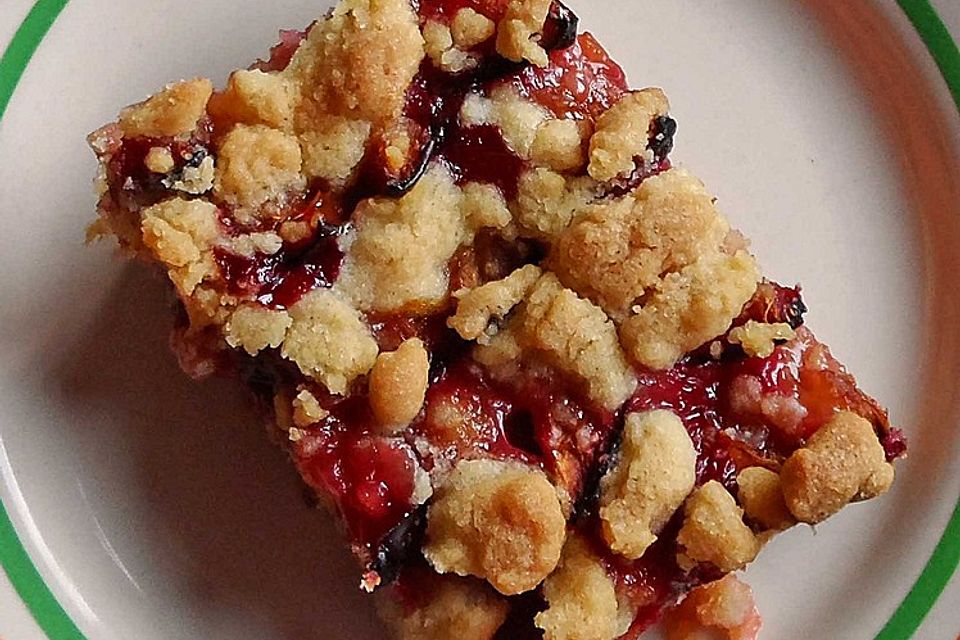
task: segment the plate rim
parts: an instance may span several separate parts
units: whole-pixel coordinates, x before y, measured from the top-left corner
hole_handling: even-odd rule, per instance
[[[45,635],[51,640],[88,640],[59,602],[45,582],[17,533],[3,502],[0,497],[0,564],[21,599]],[[907,594],[874,640],[909,640],[920,626],[943,592],[960,565],[960,496],[945,529],[924,567]],[[0,58],[0,122],[31,59],[69,0],[36,0],[23,20]],[[960,114],[960,49],[930,0],[897,0],[897,4],[916,31],[936,64]]]

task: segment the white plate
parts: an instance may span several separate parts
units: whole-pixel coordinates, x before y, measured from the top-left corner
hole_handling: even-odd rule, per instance
[[[54,640],[80,637],[56,608],[58,602],[86,639],[355,639],[380,637],[371,606],[356,590],[356,572],[325,519],[302,504],[294,472],[271,446],[231,382],[191,383],[179,372],[165,344],[169,317],[160,286],[141,267],[122,264],[107,245],[84,248],[81,237],[95,205],[89,182],[96,166],[83,136],[168,80],[200,74],[222,81],[229,70],[265,53],[279,28],[306,25],[327,7],[322,1],[87,0],[69,3],[43,40],[0,123],[0,354],[0,495],[16,534],[56,601],[47,598],[0,521],[0,549],[6,568]],[[582,0],[572,3],[583,22],[625,66],[634,85],[661,85],[670,96],[681,129],[673,158],[703,176],[732,221],[746,232],[769,276],[805,285],[809,325],[884,403],[911,438],[911,451],[889,496],[848,510],[815,531],[797,528],[770,545],[747,574],[759,597],[767,639],[873,638],[897,610],[933,554],[936,559],[883,640],[903,639],[930,605],[957,562],[958,536],[934,552],[957,502],[960,483],[957,381],[960,377],[960,297],[955,289],[960,249],[960,122],[947,90],[911,25],[892,1],[836,0]],[[5,0],[0,12],[0,43],[8,39],[31,3]],[[945,639],[960,628],[960,612],[953,608],[920,635]],[[42,0],[39,12],[61,3]]]

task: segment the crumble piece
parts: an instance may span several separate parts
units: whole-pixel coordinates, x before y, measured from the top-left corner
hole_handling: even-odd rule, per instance
[[[670,105],[661,89],[651,88],[624,94],[617,103],[612,106],[597,119],[595,132],[590,140],[588,172],[590,176],[601,182],[609,181],[619,176],[629,175],[636,167],[635,157],[648,155],[649,131],[654,118],[667,114]]]
[[[506,595],[515,595],[535,588],[557,565],[566,533],[566,523],[556,491],[541,471],[518,463],[489,460],[467,460],[457,465],[444,485],[437,490],[429,510],[424,556],[438,572],[475,575],[486,579],[500,592]]]
[[[718,640],[756,640],[761,626],[761,620],[750,587],[736,578],[733,574],[728,574],[719,580],[693,589],[677,607],[668,612],[665,619],[666,640],[704,640],[709,637]]]
[[[614,201],[585,208],[554,243],[549,262],[564,284],[598,304],[615,319],[625,318],[637,302],[663,288],[671,275],[696,262],[720,255],[722,242],[730,227],[717,210],[713,199],[699,179],[682,170],[672,169],[644,181],[633,194]],[[717,332],[704,338],[702,342],[723,332],[739,310],[739,305]],[[751,289],[740,305],[753,293]]]
[[[292,402],[292,413],[290,417],[293,425],[300,428],[305,428],[326,418],[330,413],[322,407],[316,397],[308,389],[301,389]]]
[[[254,208],[269,200],[276,199],[290,190],[299,190],[305,186],[301,171],[302,161],[300,147],[296,138],[277,130],[260,125],[236,125],[224,138],[219,148],[217,173],[214,182],[214,192],[228,203],[245,208]]]
[[[292,321],[282,345],[282,355],[296,364],[302,373],[323,383],[334,394],[344,394],[353,378],[368,372],[374,364],[378,353],[377,343],[357,311],[329,290],[319,289],[309,293],[288,310]]]
[[[374,416],[381,425],[392,430],[398,430],[411,422],[421,410],[429,380],[429,358],[423,342],[416,337],[404,341],[395,352],[381,352],[369,374],[369,400]]]
[[[487,283],[474,289],[457,294],[458,302],[456,314],[447,320],[447,325],[456,330],[461,337],[467,340],[482,340],[486,335],[486,331],[491,322],[501,320],[518,304],[523,300],[542,274],[542,270],[534,265],[526,265],[512,273],[504,279]]]
[[[205,193],[213,188],[215,177],[215,162],[213,156],[207,156],[203,158],[198,166],[185,166],[182,170],[180,177],[172,182],[169,186],[173,189],[192,195],[199,195]],[[169,180],[165,180],[165,185],[168,181]]]
[[[466,235],[461,207],[461,192],[446,169],[435,164],[406,195],[399,199],[372,199],[361,202],[355,214],[356,230],[337,285],[361,310],[394,311],[411,302],[440,303],[447,294],[448,281],[447,264]]]
[[[494,185],[472,182],[466,184],[462,187],[463,197],[462,211],[467,225],[474,233],[483,228],[489,228],[500,229],[510,224],[512,218],[501,191]]]
[[[558,172],[576,172],[583,168],[586,161],[581,134],[582,123],[571,119],[551,119],[542,123],[537,130],[530,151],[530,158],[535,164],[543,166]]]
[[[453,40],[457,47],[463,50],[467,50],[485,41],[494,35],[496,28],[496,24],[485,16],[470,8],[461,8],[454,16],[450,28]]]
[[[195,79],[171,85],[143,102],[125,109],[120,113],[119,124],[124,136],[172,137],[190,133],[195,129],[200,118],[204,116],[207,103],[213,91],[212,83],[207,79]]]
[[[614,409],[624,402],[636,387],[636,380],[619,345],[614,325],[600,308],[581,298],[572,290],[564,288],[552,273],[547,273],[534,285],[525,301],[503,331],[493,338],[489,346],[481,346],[476,358],[489,363],[498,358],[482,351],[502,352],[506,345],[514,341],[522,350],[540,354],[557,369],[571,374],[584,383],[588,396],[603,407]]]
[[[231,74],[224,91],[213,95],[210,101],[209,110],[211,114],[225,121],[250,125],[264,125],[276,129],[289,130],[292,125],[294,98],[294,85],[281,73],[268,73],[258,70],[238,70]]]
[[[551,241],[567,227],[577,211],[586,206],[594,197],[592,180],[581,178],[568,178],[547,168],[535,168],[523,174],[518,183],[518,196],[513,205],[514,218],[524,234],[542,240]]]
[[[604,538],[613,551],[630,559],[639,559],[657,538],[657,534],[692,491],[696,480],[696,453],[693,443],[679,418],[670,411],[658,410],[645,413],[632,413],[627,416],[618,460],[601,481],[600,513]]]
[[[543,630],[545,640],[612,640],[626,632],[632,620],[632,615],[622,615],[615,590],[615,584],[600,561],[581,537],[574,533],[567,538],[558,568],[544,581],[543,594],[548,606],[546,610],[536,615],[535,622],[537,627]]]
[[[419,68],[424,55],[424,45],[416,14],[408,0],[343,0],[334,9],[329,18],[316,24],[295,54],[284,74],[293,79],[299,89],[300,99],[295,119],[299,131],[310,131],[315,123],[310,118],[324,114],[333,114],[380,125],[399,116],[403,107],[407,90]]]
[[[245,257],[252,257],[259,253],[266,255],[271,255],[275,254],[282,248],[283,240],[279,235],[273,232],[256,232],[233,237],[227,244],[232,252]]]
[[[439,576],[430,580],[423,593],[416,594],[424,601],[421,605],[406,609],[389,601],[381,600],[381,611],[394,629],[398,640],[491,640],[507,618],[509,607],[507,601],[495,594],[488,586],[477,580],[452,576]]]
[[[224,326],[224,336],[229,345],[235,347],[242,347],[249,355],[255,355],[260,351],[268,347],[279,347],[292,323],[290,316],[284,311],[272,310],[257,304],[244,304],[237,308]]]
[[[723,572],[731,572],[742,568],[757,556],[761,543],[742,519],[743,513],[730,493],[718,481],[710,481],[693,492],[686,502],[684,520],[676,540],[683,550],[678,555],[678,563],[685,568],[691,568],[697,563],[710,563]]]
[[[364,156],[366,142],[370,134],[372,126],[368,122],[330,115],[313,122],[310,129],[299,133],[299,138],[303,155],[303,174],[309,178],[322,178],[339,185],[345,183]]]
[[[426,53],[436,67],[449,73],[456,73],[473,68],[479,63],[478,59],[456,46],[450,27],[440,22],[430,20],[423,25],[423,33]]]
[[[870,422],[850,411],[841,411],[811,437],[807,444],[792,454],[784,464],[780,475],[787,506],[799,521],[814,524],[819,523],[837,512],[852,500],[869,499],[885,493],[893,483],[894,469],[886,460],[884,451]]]
[[[703,258],[675,273],[668,275],[646,303],[633,309],[637,312],[621,324],[621,337],[628,353],[641,364],[656,369],[667,368],[676,362],[683,354],[700,346],[724,332],[753,294],[760,276],[756,262],[750,254],[741,251],[734,255],[716,254],[710,258]]]
[[[743,325],[730,330],[727,337],[728,341],[733,344],[740,344],[747,356],[763,358],[771,356],[778,341],[785,341],[794,339],[796,334],[793,328],[787,323],[761,323],[750,319]]]
[[[528,61],[543,68],[548,62],[547,52],[538,44],[538,36],[540,36],[550,8],[551,0],[511,0],[504,16],[497,25],[496,51],[512,62]]]
[[[165,174],[174,169],[175,165],[174,159],[169,149],[165,147],[152,147],[148,152],[144,160],[144,164],[151,172],[159,174]]]
[[[143,242],[162,263],[171,268],[185,267],[200,260],[220,235],[220,231],[216,206],[209,202],[176,198],[171,198],[143,210],[141,224]]]
[[[796,521],[787,507],[783,494],[780,477],[777,473],[763,467],[756,466],[744,469],[737,475],[738,497],[746,515],[752,520],[769,530],[782,531],[794,525]]]
[[[539,127],[549,118],[549,113],[545,108],[520,96],[511,85],[502,85],[494,88],[488,98],[474,93],[468,94],[460,111],[461,119],[465,125],[493,124],[498,126],[508,146],[521,158],[528,159]]]

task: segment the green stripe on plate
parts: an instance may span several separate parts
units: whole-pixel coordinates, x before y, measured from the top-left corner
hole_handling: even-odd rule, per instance
[[[70,618],[45,583],[22,544],[3,504],[0,500],[0,562],[18,593],[42,629],[51,640],[86,640]],[[959,500],[948,525],[921,574],[902,603],[875,640],[909,640],[916,631],[941,594],[960,563],[960,502]],[[0,60],[0,120],[4,114],[16,87],[35,51],[69,0],[38,0],[21,25]],[[960,51],[933,7],[928,0],[898,0],[899,5],[917,30],[937,64],[960,110]]]

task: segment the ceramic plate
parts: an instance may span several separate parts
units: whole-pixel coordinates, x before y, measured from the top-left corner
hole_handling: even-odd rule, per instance
[[[170,80],[203,74],[223,82],[228,71],[266,53],[279,28],[306,25],[329,7],[325,1],[55,0],[4,0],[0,9],[0,43],[11,43],[0,65],[0,465],[0,558],[14,587],[52,640],[170,639],[359,640],[382,637],[370,604],[356,590],[357,572],[327,520],[304,505],[294,472],[270,443],[231,382],[192,383],[180,373],[166,345],[170,319],[161,284],[142,268],[119,261],[110,245],[83,246],[84,226],[92,220],[94,159],[85,146],[84,135]],[[854,371],[865,389],[884,401],[912,444],[891,494],[853,508],[816,529],[798,527],[774,541],[746,574],[758,595],[768,640],[909,638],[953,574],[960,548],[960,519],[954,515],[960,483],[957,381],[960,377],[960,122],[945,77],[960,98],[960,56],[931,5],[918,0],[651,0],[579,0],[570,4],[626,69],[633,86],[661,85],[670,97],[680,128],[674,159],[702,176],[727,214],[750,238],[766,273],[780,281],[804,283],[810,325]],[[31,640],[43,634],[26,625],[5,581],[7,603],[0,607],[0,633]],[[960,610],[955,606],[937,612],[915,637],[951,639],[960,628]],[[947,17],[960,21],[954,1],[946,0]]]

